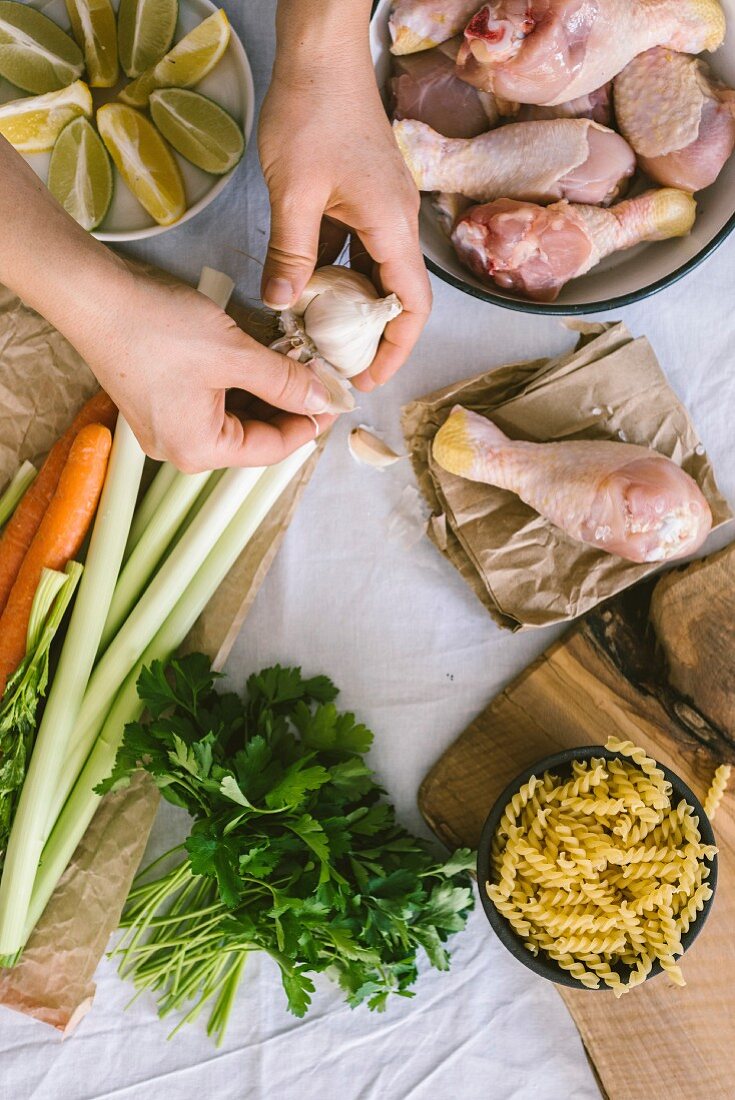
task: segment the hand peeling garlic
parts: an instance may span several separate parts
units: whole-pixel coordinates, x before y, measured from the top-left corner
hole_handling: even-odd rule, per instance
[[[355,460],[364,465],[368,465],[381,471],[398,461],[407,456],[398,454],[380,439],[361,425],[351,431],[348,440],[349,450]]]
[[[339,266],[328,266],[316,270],[294,307],[280,313],[279,322],[284,335],[270,346],[275,350],[294,355],[312,368],[328,389],[333,399],[332,411],[350,411],[355,405],[346,380],[367,369],[373,360],[386,325],[402,311],[402,305],[394,293],[381,299],[371,281],[358,272]]]

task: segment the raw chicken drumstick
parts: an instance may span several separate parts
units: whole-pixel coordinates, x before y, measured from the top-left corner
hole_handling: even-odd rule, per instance
[[[724,38],[725,18],[718,0],[537,0],[492,0],[475,13],[465,30],[465,41],[458,57],[458,69],[463,78],[475,86],[515,102],[553,105],[588,94],[618,74],[636,55],[658,45],[690,54],[718,48]]]
[[[625,140],[617,134],[586,119],[561,119],[546,121],[511,124],[470,139],[448,139],[421,122],[406,120],[394,123],[394,134],[418,189],[462,194],[477,201],[487,201],[504,196],[547,202],[563,198],[586,203],[612,202],[635,169],[635,156]]]
[[[675,559],[696,550],[705,540],[712,524],[711,509],[695,481],[672,460],[646,447],[604,440],[537,443],[510,440],[491,420],[456,405],[433,441],[433,458],[444,470],[461,477],[493,485],[513,493],[572,538],[634,562],[656,562]]]
[[[407,54],[428,49],[444,42],[461,32],[478,7],[478,0],[396,0],[391,9],[388,24],[392,42],[391,51],[395,54]]]
[[[657,47],[635,58],[615,79],[615,102],[617,119],[621,130],[636,152],[640,166],[654,181],[694,192],[712,184],[735,147],[735,92],[712,78],[707,65],[698,58]]]
[[[625,201],[609,209],[561,202],[547,207],[506,199],[473,207],[459,217],[451,236],[459,258],[482,279],[494,281],[498,286],[521,293],[534,300],[552,302],[568,281],[585,273],[607,255],[643,242],[666,239],[687,234],[694,223],[696,204],[689,193],[673,189],[658,189]]]
[[[439,133],[448,137],[470,138],[487,131],[498,123],[499,115],[495,97],[470,86],[456,74],[455,60],[461,40],[456,38],[438,47],[415,54],[393,58],[392,77],[390,81],[394,120],[412,119],[424,122]]]

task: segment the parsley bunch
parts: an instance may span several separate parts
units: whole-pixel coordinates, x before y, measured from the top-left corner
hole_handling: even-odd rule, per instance
[[[445,862],[437,861],[426,844],[400,827],[363,757],[373,740],[369,730],[334,705],[338,691],[326,677],[304,679],[299,669],[271,668],[249,678],[245,698],[217,692],[208,658],[194,654],[165,666],[158,662],[141,674],[138,687],[149,721],[129,724],[111,776],[100,788],[101,793],[124,784],[138,767],[150,774],[167,800],[187,810],[194,819],[188,840],[146,870],[129,897],[121,925],[128,930],[115,951],[122,958],[120,970],[139,987],[156,992],[160,1012],[186,1011],[178,1027],[210,1004],[209,1033],[222,1038],[248,953],[263,950],[278,964],[290,1011],[303,1017],[314,992],[313,974],[326,971],[338,981],[352,1007],[366,1002],[371,1009],[383,1009],[391,992],[407,997],[417,976],[417,954],[422,947],[434,967],[448,968],[447,936],[462,929],[473,903],[468,874],[472,854],[463,849]]]

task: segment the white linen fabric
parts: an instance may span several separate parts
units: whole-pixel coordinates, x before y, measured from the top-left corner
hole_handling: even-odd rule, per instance
[[[420,511],[407,460],[382,474],[355,464],[347,452],[346,434],[356,423],[370,424],[400,449],[399,408],[409,399],[501,363],[559,353],[575,338],[554,319],[530,317],[485,305],[434,279],[435,310],[411,362],[388,388],[360,400],[361,409],[338,425],[227,666],[231,685],[240,688],[249,672],[270,663],[301,663],[308,673],[327,672],[342,689],[341,701],[376,731],[371,761],[407,826],[426,832],[415,803],[418,786],[428,768],[482,707],[558,635],[552,629],[513,636],[498,629],[449,565],[420,534]],[[275,967],[259,957],[249,962],[226,1040],[218,1051],[207,1038],[201,1021],[167,1042],[172,1021],[157,1019],[152,1000],[145,996],[124,1012],[132,991],[106,959],[99,965],[96,1002],[73,1038],[62,1043],[52,1029],[0,1008],[0,1100],[201,1100],[445,1100],[592,1100],[599,1095],[573,1023],[552,985],[536,978],[502,948],[478,910],[464,935],[455,938],[451,973],[424,972],[413,1000],[396,999],[382,1016],[347,1008],[329,982],[320,980],[313,1008],[303,1022],[288,1016]],[[674,388],[689,409],[715,464],[722,491],[735,500],[732,436],[735,390],[732,350],[735,343],[735,243],[729,241],[703,267],[662,294],[614,314],[636,334],[648,334]],[[239,296],[258,300],[259,266],[269,231],[267,198],[253,147],[223,195],[192,222],[129,251],[195,283],[202,264],[217,266],[236,278]],[[232,0],[224,4],[252,59],[259,97],[266,89],[274,47],[274,0]],[[149,855],[180,839],[186,826],[182,813],[164,805],[154,829]],[[719,545],[732,538],[732,529],[718,535]]]

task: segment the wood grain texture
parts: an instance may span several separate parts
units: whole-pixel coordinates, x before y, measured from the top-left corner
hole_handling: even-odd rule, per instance
[[[734,758],[735,727],[714,722],[724,714],[719,679],[724,666],[731,683],[735,677],[735,651],[720,644],[732,629],[732,586],[727,600],[719,599],[724,576],[730,578],[735,570],[735,547],[659,581],[652,598],[651,585],[640,586],[586,617],[566,637],[549,649],[485,709],[433,768],[420,788],[419,805],[429,825],[449,846],[477,844],[482,826],[493,801],[520,771],[545,755],[578,745],[601,744],[612,734],[633,740],[679,774],[703,798],[717,763]],[[730,792],[721,805],[715,825],[720,854],[718,891],[707,927],[682,962],[688,987],[679,991],[662,974],[617,1002],[610,994],[558,988],[577,1025],[601,1086],[612,1100],[648,1100],[666,1095],[667,1100],[714,1100],[733,1096],[733,1051],[735,1047],[735,940],[729,931],[735,924],[735,799]],[[695,644],[664,640],[660,647],[648,620],[652,602],[658,624],[674,623],[673,639],[685,638],[691,583],[701,607],[720,620],[697,632]],[[683,697],[667,679],[664,651],[674,668],[678,653],[686,652],[688,698]],[[722,607],[730,609],[725,623],[718,618]]]

